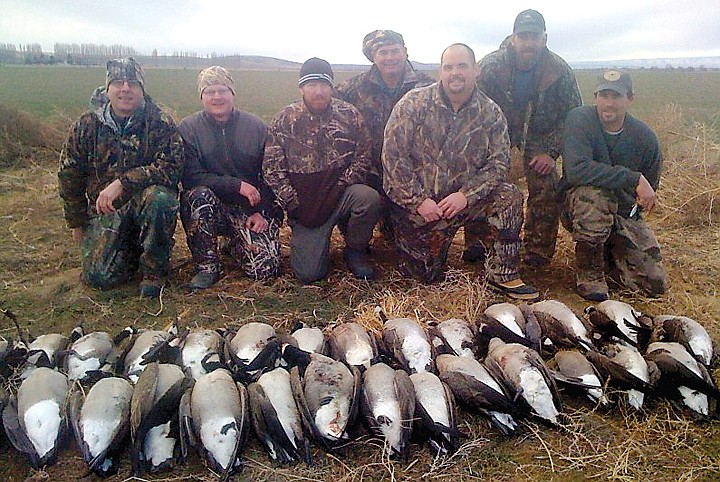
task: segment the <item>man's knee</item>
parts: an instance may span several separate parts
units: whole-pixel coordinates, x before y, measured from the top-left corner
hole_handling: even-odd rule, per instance
[[[146,188],[143,192],[142,199],[144,205],[157,212],[176,212],[179,206],[176,192],[168,187],[159,185],[153,185]]]

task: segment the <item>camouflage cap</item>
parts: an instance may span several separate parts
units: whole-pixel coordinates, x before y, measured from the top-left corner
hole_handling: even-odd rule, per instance
[[[631,77],[628,73],[616,70],[607,70],[601,74],[597,81],[594,93],[597,93],[604,90],[611,90],[625,96],[632,94],[633,90]]]
[[[233,95],[235,95],[235,85],[233,79],[227,70],[219,66],[211,66],[201,71],[198,76],[197,83],[198,93],[201,97],[205,88],[212,85],[225,85],[230,89]]]
[[[143,72],[139,64],[132,57],[109,60],[106,65],[107,69],[106,78],[106,89],[112,81],[117,80],[138,81],[144,91],[144,83]]]
[[[379,47],[383,45],[399,44],[404,46],[404,40],[401,34],[391,30],[376,30],[366,35],[363,40],[363,53],[372,63],[374,54]]]

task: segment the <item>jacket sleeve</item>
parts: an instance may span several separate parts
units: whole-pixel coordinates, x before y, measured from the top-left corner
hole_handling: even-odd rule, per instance
[[[288,134],[284,129],[282,123],[282,119],[276,117],[269,128],[268,140],[266,144],[263,163],[263,177],[270,188],[274,193],[279,204],[290,213],[299,207],[298,196],[290,181],[288,174],[288,164],[284,148],[284,139]]]
[[[466,197],[469,204],[483,202],[499,184],[507,179],[510,163],[510,143],[507,122],[498,107],[497,115],[488,132],[487,156],[486,161],[477,171],[476,176],[468,176],[467,180],[461,190]]]
[[[59,193],[63,203],[64,217],[69,228],[84,227],[88,220],[88,199],[86,194],[87,186],[89,160],[88,162],[89,145],[93,140],[88,137],[92,135],[93,129],[88,121],[89,117],[83,117],[71,126],[68,136],[60,155],[60,162],[58,174]]]
[[[354,129],[357,134],[356,143],[356,151],[348,168],[339,180],[341,184],[347,186],[355,184],[364,184],[368,182],[371,165],[370,159],[372,142],[369,131],[359,112],[355,118],[355,124]]]
[[[557,108],[559,113],[558,120],[551,131],[543,139],[544,149],[553,159],[557,159],[563,153],[563,137],[565,130],[565,123],[568,112],[577,107],[582,106],[582,100],[578,85],[574,75],[569,68],[558,81],[558,101]]]

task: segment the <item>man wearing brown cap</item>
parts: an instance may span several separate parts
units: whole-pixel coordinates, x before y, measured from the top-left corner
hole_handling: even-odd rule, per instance
[[[363,53],[372,64],[370,69],[335,86],[335,96],[352,104],[360,111],[369,130],[372,140],[371,160],[372,168],[369,184],[382,194],[382,175],[381,154],[385,125],[393,107],[401,97],[411,89],[431,84],[435,81],[424,73],[415,70],[408,60],[408,54],[402,35],[391,30],[376,30],[366,35],[363,41]],[[389,227],[383,223],[384,231],[389,233]],[[387,216],[383,222],[390,222]]]
[[[641,215],[651,212],[656,204],[662,163],[662,155],[657,137],[650,127],[626,112],[634,99],[632,80],[627,72],[609,70],[602,73],[595,87],[595,105],[579,107],[570,111],[565,122],[563,161],[563,176],[560,185],[565,194],[564,224],[571,232],[575,242],[577,290],[582,297],[592,301],[602,301],[608,298],[608,286],[605,279],[605,269],[622,286],[652,296],[659,296],[666,291],[666,275],[661,258],[659,245],[653,232]]]
[[[373,279],[374,271],[367,258],[366,251],[379,215],[380,197],[377,191],[366,185],[370,168],[370,138],[359,111],[349,103],[332,97],[334,76],[331,67],[324,59],[311,58],[302,65],[298,83],[302,99],[284,108],[273,118],[263,164],[265,179],[288,214],[288,222],[292,230],[290,263],[294,273],[303,283],[310,283],[324,278],[328,273],[330,236],[337,224],[345,239],[344,258],[352,273],[359,279]]]
[[[169,273],[169,264],[178,207],[177,188],[184,160],[182,140],[172,119],[159,108],[145,92],[143,72],[132,57],[108,61],[105,89],[97,89],[91,104],[92,110],[84,114],[72,126],[60,158],[59,189],[64,205],[65,219],[74,239],[81,247],[83,281],[92,287],[109,289],[129,279],[139,267],[142,277],[139,289],[141,296],[158,297]]]
[[[505,39],[498,50],[487,55],[479,62],[480,70],[478,81],[480,88],[501,107],[508,121],[511,145],[518,150],[522,158],[528,193],[523,239],[524,261],[528,266],[540,267],[548,264],[554,255],[559,223],[559,206],[557,200],[557,181],[556,161],[562,152],[562,137],[565,118],[568,111],[582,104],[580,93],[573,72],[564,60],[547,48],[547,37],[544,18],[536,10],[525,10],[516,17],[512,34]],[[463,257],[470,261],[483,255],[473,247],[471,235],[469,244],[466,238],[466,245],[469,249]]]
[[[234,107],[235,84],[229,72],[219,66],[205,68],[198,76],[197,88],[204,109],[183,119],[178,127],[185,142],[186,162],[183,174],[180,215],[197,271],[188,286],[192,289],[205,289],[217,282],[223,271],[218,248],[219,236],[226,236],[232,254],[249,278],[257,280],[267,279],[278,275],[280,270],[279,229],[282,219],[282,211],[274,203],[274,196],[262,178],[261,171],[267,132],[265,124],[257,117]]]

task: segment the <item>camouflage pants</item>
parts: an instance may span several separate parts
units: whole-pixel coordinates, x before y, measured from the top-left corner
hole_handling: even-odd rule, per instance
[[[246,227],[248,216],[239,205],[229,205],[222,202],[210,188],[199,186],[187,191],[182,191],[180,214],[182,223],[186,233],[187,243],[198,270],[218,272],[222,270],[218,246],[218,236],[229,237],[229,245],[236,261],[241,265],[243,270],[250,279],[260,280],[278,276],[280,272],[279,221],[273,218],[268,219],[268,228],[263,232],[257,234]]]
[[[91,286],[105,290],[121,284],[131,278],[139,266],[141,272],[163,278],[169,274],[169,260],[174,243],[173,236],[175,231],[178,206],[177,195],[175,191],[162,186],[153,185],[132,197],[127,203],[115,212],[92,217],[85,229],[82,244],[82,256],[83,280]]]
[[[380,215],[380,196],[377,191],[363,184],[356,184],[347,187],[341,196],[335,209],[328,220],[323,225],[313,228],[305,227],[292,218],[288,218],[288,223],[292,229],[290,261],[291,267],[296,277],[303,283],[309,283],[325,278],[329,269],[329,257],[330,237],[336,224],[344,236],[347,247],[358,250],[365,251],[372,236],[374,227]]]
[[[562,215],[563,224],[568,228],[576,242],[585,242],[600,245],[604,245],[608,270],[613,278],[620,284],[631,290],[641,291],[653,296],[660,295],[666,291],[666,273],[662,263],[659,244],[652,230],[642,218],[628,218],[618,215],[618,201],[611,191],[591,186],[579,186],[568,191],[565,198],[565,209]]]
[[[460,227],[465,226],[466,238],[474,239],[483,244],[488,255],[488,277],[495,282],[506,282],[519,277],[520,231],[523,223],[522,194],[516,186],[508,183],[501,183],[483,203],[470,205],[451,219],[425,223],[419,215],[393,205],[391,214],[399,257],[399,269],[407,276],[413,276],[428,284],[441,280],[446,266],[449,248],[456,233]]]
[[[558,176],[555,168],[548,175],[541,175],[529,166],[530,158],[525,158],[523,162],[528,191],[523,238],[523,246],[526,253],[536,254],[548,259],[553,257],[555,250],[559,226],[560,207],[558,201]]]

